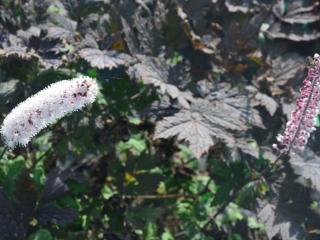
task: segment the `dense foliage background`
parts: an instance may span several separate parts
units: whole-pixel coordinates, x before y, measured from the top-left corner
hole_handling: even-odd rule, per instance
[[[51,83],[81,74],[97,78],[101,91],[96,102],[84,110],[65,117],[36,136],[26,148],[5,151],[4,144],[0,145],[0,240],[101,239],[191,240],[302,239],[320,239],[320,209],[320,130],[313,134],[305,150],[280,159],[272,148],[276,135],[283,130],[306,72],[307,58],[319,50],[320,24],[319,0],[244,0],[1,0],[0,5],[0,119],[1,122],[14,106]]]

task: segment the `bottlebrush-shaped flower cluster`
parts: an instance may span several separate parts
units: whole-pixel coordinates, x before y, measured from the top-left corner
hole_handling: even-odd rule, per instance
[[[318,104],[320,100],[320,92],[319,88],[320,78],[320,54],[315,54],[311,65],[308,70],[308,74],[306,78],[303,82],[303,85],[300,90],[300,97],[296,101],[296,107],[292,112],[290,121],[287,122],[286,128],[283,134],[277,137],[278,143],[277,147],[282,150],[286,151],[290,151],[290,149],[303,149],[307,142],[311,132],[315,130],[314,125],[314,120],[318,113]]]
[[[95,79],[84,76],[72,79],[60,81],[49,86],[43,90],[25,100],[12,110],[6,117],[0,130],[6,144],[9,148],[13,148],[17,145],[25,146],[40,130],[55,122],[67,114],[82,108],[86,105],[94,102],[98,92],[98,86]]]

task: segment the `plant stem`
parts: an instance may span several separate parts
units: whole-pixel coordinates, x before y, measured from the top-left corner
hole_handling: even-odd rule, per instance
[[[283,151],[270,166],[266,166],[257,177],[250,179],[249,181],[245,181],[239,188],[232,192],[232,193],[224,203],[218,208],[216,212],[205,224],[202,228],[203,231],[213,222],[215,221],[216,217],[224,211],[230,203],[234,201],[241,190],[248,184],[259,180],[266,176],[276,165],[282,158],[282,157],[287,156],[289,152],[287,151]]]
[[[8,149],[8,148],[6,145],[1,153],[0,158],[1,161],[4,155]]]

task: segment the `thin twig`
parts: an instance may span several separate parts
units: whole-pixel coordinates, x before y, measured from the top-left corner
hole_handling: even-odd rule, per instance
[[[288,155],[289,153],[289,151],[285,151],[281,152],[277,158],[270,164],[270,167],[269,165],[265,167],[257,177],[252,181],[258,180],[265,176],[265,174],[269,172],[269,170],[272,170],[276,165],[283,157]]]
[[[209,188],[209,186],[212,180],[212,178],[210,178],[207,182],[205,186],[200,192],[195,195],[200,196],[202,195],[208,191],[210,191],[211,192]]]
[[[219,207],[215,214],[211,217],[210,218],[205,224],[202,228],[202,230],[204,230],[213,222],[215,222],[216,217],[222,213],[230,203],[234,201],[238,194],[243,188],[247,183],[246,183],[239,188],[230,195],[229,196],[227,200]]]
[[[124,195],[123,198],[127,199],[144,200],[152,200],[173,199],[190,198],[194,198],[197,196],[188,196],[181,194],[167,194],[163,195]]]

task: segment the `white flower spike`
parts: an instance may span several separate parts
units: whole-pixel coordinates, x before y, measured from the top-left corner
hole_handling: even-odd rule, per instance
[[[33,136],[34,136],[41,130],[71,112],[78,110],[91,103],[94,102],[98,92],[98,86],[96,80],[86,76],[83,76],[69,80],[63,80],[52,84],[24,101],[14,108],[6,117],[0,130],[6,144],[11,149],[18,145],[26,146]]]

